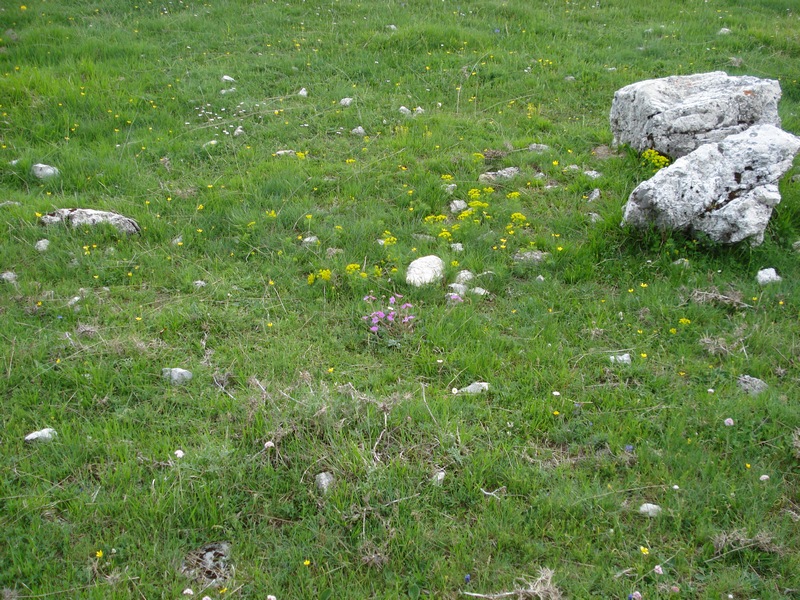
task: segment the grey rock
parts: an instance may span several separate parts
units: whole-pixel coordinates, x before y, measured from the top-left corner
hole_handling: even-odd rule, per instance
[[[729,35],[731,32],[732,31],[728,28],[724,27],[717,32],[717,35]]]
[[[732,77],[721,71],[687,76],[676,76],[638,82],[622,88],[615,93],[610,115],[614,144],[628,144],[639,152],[651,148],[674,158],[681,157],[708,143],[717,142],[757,124],[768,124],[781,127],[777,108],[781,93],[778,81],[757,78],[752,76]]]
[[[468,209],[468,205],[466,201],[459,199],[457,199],[450,202],[449,206],[451,213],[459,213],[464,211]]]
[[[223,75],[221,78],[221,81],[227,83],[231,83],[237,81],[232,77],[227,75]]]
[[[344,97],[346,98],[342,98],[339,102],[340,106],[344,107],[348,107],[353,103],[354,99],[351,97]]]
[[[476,295],[483,296],[490,295],[490,292],[481,287],[475,287],[468,290],[470,294],[471,293]]]
[[[4,281],[4,282],[12,284],[16,284],[17,280],[17,274],[11,271],[7,271],[0,274],[0,280]]]
[[[770,283],[774,283],[782,281],[782,278],[779,276],[774,268],[766,268],[758,271],[756,278],[758,284],[762,286],[766,285]]]
[[[457,188],[457,184],[448,184],[444,186],[445,192],[449,194],[453,194]]]
[[[462,296],[465,295],[469,288],[465,284],[456,282],[457,283],[452,283],[448,285],[448,288],[454,293],[458,294]]]
[[[662,508],[655,504],[647,503],[643,503],[639,508],[639,513],[645,516],[652,518],[656,517],[661,514]]]
[[[50,441],[56,437],[57,433],[55,429],[51,428],[46,428],[41,430],[33,432],[25,436],[24,440],[27,442],[43,442]]]
[[[429,255],[417,259],[411,262],[408,267],[406,275],[406,282],[411,285],[418,287],[428,284],[440,282],[443,277],[445,265],[442,259],[434,255]]]
[[[275,155],[280,157],[285,156],[293,156],[297,153],[293,150],[287,149],[283,149],[285,150],[279,150],[275,152]]]
[[[799,241],[794,242],[792,246],[793,250],[796,252],[800,252],[800,240],[797,240]]]
[[[663,230],[699,231],[708,235],[712,240],[723,243],[735,243],[746,239],[755,245],[760,244],[773,209],[781,200],[777,184],[782,175],[787,172],[800,148],[800,139],[771,125],[757,125],[741,133],[733,135],[718,143],[706,144],[657,172],[651,179],[640,184],[631,194],[623,210],[623,223],[629,223],[635,227],[644,228],[654,225]]]
[[[597,213],[593,212],[589,212],[588,215],[592,223],[596,223],[602,221],[602,216]]]
[[[544,252],[536,250],[530,251],[519,251],[514,255],[513,259],[518,262],[539,263],[541,262],[550,256],[550,252]]]
[[[629,353],[618,355],[613,355],[609,356],[610,363],[621,364],[631,364],[632,361]]]
[[[528,146],[527,150],[537,153],[542,153],[546,152],[550,150],[550,146],[545,144],[533,143]]]
[[[162,368],[162,377],[169,380],[172,385],[180,385],[188,382],[193,378],[193,374],[187,370],[179,368]]]
[[[588,196],[587,201],[589,202],[593,202],[597,200],[601,197],[602,194],[600,188],[596,188],[592,190]]]
[[[0,207],[11,206],[19,206],[22,204],[21,203],[13,201],[2,201],[4,202],[0,202]]]
[[[177,246],[182,244],[183,243],[183,239],[180,235],[178,236],[171,241],[172,245]]]
[[[315,483],[319,491],[326,495],[330,489],[330,487],[335,483],[335,479],[332,473],[326,471],[320,473],[315,476]]]
[[[405,116],[410,116],[413,114],[411,110],[404,106],[401,106],[398,110],[400,111],[399,112]]]
[[[446,475],[446,471],[442,469],[435,472],[432,478],[432,482],[436,485],[442,485]]]
[[[305,247],[313,247],[318,245],[319,241],[318,237],[313,235],[303,237],[301,244]]]
[[[34,247],[37,251],[41,252],[45,252],[48,248],[51,242],[47,239],[43,239],[38,241],[37,241]]]
[[[489,391],[489,383],[485,382],[473,382],[473,383],[463,388],[459,389],[453,388],[453,394],[462,394],[475,395]]]
[[[60,176],[60,171],[56,167],[40,163],[32,165],[31,170],[31,174],[38,179],[45,180],[56,177]]]
[[[462,243],[451,243],[450,246],[452,251],[457,252],[463,252],[464,248]]]
[[[588,171],[584,171],[584,175],[590,178],[591,179],[596,179],[602,177],[601,173],[595,170],[586,170]]]
[[[242,126],[236,126],[238,127],[234,130],[233,135],[234,137],[238,137],[244,134],[245,132]]]
[[[457,274],[455,279],[456,283],[465,284],[469,282],[475,278],[475,274],[468,270],[462,270]]]
[[[738,384],[741,389],[751,395],[757,395],[769,388],[768,384],[762,380],[748,375],[741,375],[738,379]]]
[[[520,169],[517,167],[508,167],[497,171],[491,171],[484,173],[479,176],[478,181],[482,183],[488,183],[496,181],[503,181],[511,179],[520,174]]]
[[[206,287],[207,283],[205,281],[201,280],[197,280],[193,282],[193,286],[198,289],[205,287]]]
[[[360,136],[365,136],[366,132],[362,125],[357,127],[353,128],[350,133],[353,135]]]
[[[113,226],[122,233],[133,234],[138,234],[141,230],[138,224],[135,220],[113,212],[95,210],[91,209],[72,208],[70,209],[59,209],[55,211],[44,215],[40,218],[40,222],[44,225],[51,225],[59,223],[68,223],[74,228],[85,226],[92,226],[102,223],[107,223]]]

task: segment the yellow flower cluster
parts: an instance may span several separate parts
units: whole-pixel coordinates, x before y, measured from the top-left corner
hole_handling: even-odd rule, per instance
[[[446,215],[440,214],[438,215],[432,215],[426,216],[423,220],[425,224],[437,223],[443,221],[447,219]]]
[[[661,154],[656,149],[648,149],[643,152],[641,157],[643,166],[653,168],[654,172],[669,165],[671,160],[667,157]]]

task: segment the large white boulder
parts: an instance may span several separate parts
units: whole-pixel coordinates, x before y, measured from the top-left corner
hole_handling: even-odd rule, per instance
[[[406,282],[417,287],[441,281],[444,275],[444,270],[445,266],[442,259],[434,255],[430,255],[416,259],[409,264],[406,275]]]
[[[615,145],[626,144],[640,152],[651,148],[674,158],[684,156],[706,143],[717,142],[757,124],[770,124],[780,128],[780,121],[777,108],[781,93],[779,82],[750,76],[732,77],[721,71],[687,76],[675,76],[638,82],[624,87],[615,93],[610,115],[611,126]]]
[[[777,185],[780,178],[791,168],[793,159],[800,151],[800,139],[771,125],[758,125],[718,143],[706,144],[661,170],[634,190],[623,208],[623,222],[642,228],[654,226],[662,230],[679,230],[689,232],[703,232],[716,242],[733,243],[748,240],[754,245],[760,244],[773,209],[781,200]]]
[[[109,223],[121,232],[131,234],[135,234],[141,231],[139,225],[135,220],[113,212],[95,210],[91,209],[72,208],[70,209],[57,209],[56,211],[43,215],[40,220],[43,225],[50,225],[58,223],[70,223],[73,227],[88,226],[93,226],[99,223]]]

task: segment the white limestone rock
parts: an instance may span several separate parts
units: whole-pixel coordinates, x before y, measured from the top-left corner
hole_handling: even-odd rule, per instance
[[[57,433],[55,429],[51,428],[46,428],[41,430],[33,432],[25,436],[24,440],[27,442],[43,442],[50,441],[56,437]]]
[[[674,158],[681,157],[708,143],[717,142],[757,124],[768,124],[781,127],[777,108],[781,93],[779,82],[750,76],[732,77],[722,71],[686,76],[675,76],[637,82],[615,92],[610,115],[611,126],[615,145],[628,144],[639,152],[651,148]]]
[[[626,354],[614,355],[609,356],[609,359],[612,364],[625,364],[629,365],[632,362],[630,353],[624,353]]]
[[[348,107],[353,103],[354,99],[351,97],[344,97],[346,98],[342,98],[339,102],[340,106],[344,107]]]
[[[545,144],[533,143],[526,148],[531,152],[540,153],[546,152],[550,150],[550,146]]]
[[[508,167],[497,171],[491,171],[484,173],[479,176],[478,181],[482,183],[488,183],[496,181],[502,181],[509,180],[520,174],[520,169],[517,167]]]
[[[449,206],[451,213],[455,214],[463,212],[469,208],[467,202],[463,200],[459,199],[455,199],[450,202]]]
[[[594,188],[590,193],[587,198],[587,202],[593,202],[601,198],[602,193],[600,189],[598,188]]]
[[[650,518],[654,518],[661,514],[662,509],[659,505],[648,503],[643,503],[639,508],[639,513]]]
[[[652,178],[639,185],[631,194],[623,210],[623,222],[639,228],[656,227],[663,230],[701,231],[717,242],[730,244],[748,240],[754,245],[760,244],[774,207],[781,199],[777,184],[780,178],[791,168],[793,159],[800,150],[800,139],[771,125],[756,125],[741,133],[733,135],[718,143],[706,144],[657,172]]]
[[[443,260],[437,256],[433,255],[428,255],[417,259],[411,262],[408,267],[406,275],[406,282],[411,285],[418,287],[428,284],[440,282],[443,277],[445,266]]]
[[[360,136],[365,136],[366,132],[362,125],[357,127],[353,128],[350,133],[353,135]]]
[[[452,392],[456,395],[463,394],[471,395],[475,395],[483,393],[489,391],[489,383],[485,382],[473,382],[473,383],[461,389],[453,388]]]
[[[738,379],[738,384],[741,389],[751,395],[757,395],[769,388],[768,384],[762,380],[748,375],[741,375]]]
[[[234,130],[233,135],[234,137],[238,137],[244,134],[245,132],[242,126],[236,126],[238,127]]]
[[[44,215],[40,218],[40,222],[44,225],[51,225],[59,223],[68,223],[74,228],[85,226],[92,226],[102,223],[107,223],[113,226],[122,233],[133,234],[138,234],[141,230],[138,224],[135,220],[113,212],[95,210],[91,209],[72,208],[70,209],[58,209],[55,211]]]
[[[162,378],[169,380],[172,385],[180,385],[189,382],[193,378],[193,374],[187,370],[179,368],[162,368]]]
[[[326,471],[320,473],[315,476],[315,483],[319,491],[326,495],[330,489],[330,487],[335,483],[335,479],[332,473]]]
[[[455,282],[461,284],[465,284],[469,282],[475,278],[475,274],[468,270],[462,270],[456,275]]]
[[[756,278],[758,283],[762,286],[766,285],[770,283],[774,283],[782,281],[782,279],[777,273],[774,268],[766,268],[758,271]]]
[[[17,274],[11,271],[7,271],[0,274],[0,280],[1,280],[7,283],[13,284],[17,284]]]
[[[47,239],[43,239],[38,241],[37,241],[34,247],[37,251],[41,252],[45,252],[48,248],[51,242]]]
[[[32,165],[31,170],[31,174],[35,177],[40,180],[45,180],[60,176],[60,171],[56,167],[44,164],[39,163]]]
[[[530,251],[520,251],[514,254],[513,260],[517,262],[532,263],[536,264],[540,263],[550,256],[550,252],[544,252],[536,250]]]

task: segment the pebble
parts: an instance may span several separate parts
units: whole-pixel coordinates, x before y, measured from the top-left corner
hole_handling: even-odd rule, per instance
[[[339,102],[340,106],[344,107],[348,107],[353,103],[354,99],[351,97],[344,97],[346,98],[342,98]]]
[[[449,194],[453,194],[457,188],[457,184],[447,184],[444,189],[445,189],[445,192]]]
[[[503,181],[511,179],[520,174],[520,169],[517,167],[509,167],[496,171],[491,171],[484,173],[479,176],[478,181],[482,183],[488,183],[496,181]]]
[[[444,263],[442,259],[434,255],[429,255],[417,259],[411,262],[408,267],[406,277],[406,282],[417,287],[428,284],[435,283],[441,280],[444,274]]]
[[[306,247],[315,246],[319,243],[319,240],[317,236],[315,236],[311,235],[311,236],[304,237],[302,241],[302,245]]]
[[[302,97],[306,97],[308,96],[308,92],[306,88],[304,87],[297,93],[297,95]]]
[[[7,271],[0,274],[0,278],[7,283],[16,284],[17,280],[17,275],[11,271]]]
[[[731,30],[728,28],[722,27],[717,33],[717,35],[727,35],[731,33]]]
[[[316,485],[319,490],[324,494],[328,492],[330,488],[333,484],[335,480],[333,474],[326,471],[327,472],[322,472],[316,475],[315,480]]]
[[[782,281],[782,279],[777,273],[774,268],[766,268],[758,271],[756,278],[757,282],[762,286],[766,285],[770,283],[774,283]]]
[[[601,173],[595,170],[587,170],[589,171],[584,171],[584,175],[592,179],[596,179],[602,177]]]
[[[192,379],[193,375],[190,371],[179,368],[162,368],[162,377],[165,379],[169,379],[171,384],[180,385],[189,381]]]
[[[768,384],[762,380],[748,375],[741,375],[738,379],[739,387],[744,391],[752,395],[756,395],[768,389]]]
[[[235,82],[235,79],[232,77],[227,75],[223,75],[221,78],[221,81],[224,82],[228,83]]]
[[[601,191],[599,188],[595,188],[590,193],[587,198],[588,203],[589,202],[593,202],[597,200],[601,197]]]
[[[444,470],[439,470],[433,475],[432,480],[435,485],[442,485],[445,478],[446,474]]]
[[[551,253],[534,250],[532,251],[522,251],[518,252],[514,255],[513,259],[518,262],[523,262],[540,263],[551,255],[549,254]]]
[[[60,171],[55,167],[48,165],[39,163],[32,165],[31,170],[32,175],[38,179],[43,180],[49,179],[60,175]]]
[[[354,135],[360,136],[364,136],[366,135],[366,131],[365,130],[362,126],[358,126],[358,127],[353,128],[350,133]]]
[[[201,280],[197,280],[193,282],[193,286],[198,289],[205,287],[207,284],[205,281]]]
[[[550,146],[545,144],[533,143],[528,146],[527,149],[532,152],[542,153],[550,150]]]
[[[452,393],[457,395],[458,394],[468,394],[472,395],[479,394],[485,392],[489,390],[489,383],[485,382],[473,382],[473,383],[464,388],[458,389],[453,387]]]
[[[42,252],[46,251],[50,245],[50,241],[47,239],[38,240],[34,247],[37,251]]]
[[[450,247],[452,251],[457,252],[463,252],[464,248],[462,243],[451,243]]]
[[[46,428],[41,430],[33,432],[25,436],[24,440],[27,442],[43,441],[50,441],[56,437],[57,433],[55,429],[51,428]]]
[[[285,150],[279,150],[275,152],[276,157],[277,156],[283,156],[294,155],[297,153],[293,150],[287,150],[289,149]]]
[[[631,357],[629,353],[618,355],[613,355],[609,356],[610,363],[623,364],[631,364]]]
[[[647,503],[643,503],[639,508],[639,513],[651,518],[658,516],[662,511],[661,507],[655,504]]]
[[[471,271],[467,270],[462,270],[456,275],[455,282],[461,284],[465,284],[474,279],[475,275]]]
[[[234,130],[233,135],[234,137],[238,137],[244,134],[245,132],[242,126],[239,126]]]
[[[466,201],[459,199],[451,201],[449,206],[451,213],[460,213],[468,209],[468,205]]]

